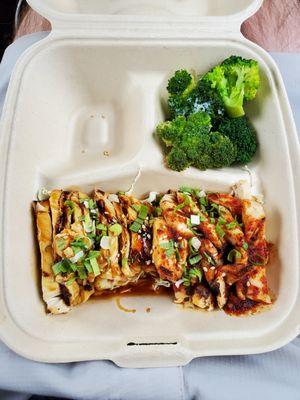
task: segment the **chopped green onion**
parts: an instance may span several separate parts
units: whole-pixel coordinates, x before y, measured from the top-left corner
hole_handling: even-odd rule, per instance
[[[200,271],[198,268],[193,268],[189,270],[189,276],[192,277],[196,277],[200,280],[198,281],[201,282],[203,274],[201,269]]]
[[[89,260],[93,258],[95,258],[99,257],[100,253],[100,251],[92,250],[90,252],[89,250],[88,257],[85,259]]]
[[[199,255],[194,256],[189,258],[189,261],[190,265],[193,265],[197,263],[201,260],[201,255],[197,254]]]
[[[168,249],[173,246],[170,244],[170,241],[165,241],[167,242],[162,242],[160,243],[160,247],[164,249]]]
[[[57,240],[57,247],[61,252],[64,248],[65,249],[67,243],[66,239],[61,238]]]
[[[184,201],[175,207],[174,210],[175,212],[181,209],[190,204],[190,199],[188,195],[187,194],[183,194],[184,198]]]
[[[220,216],[218,219],[218,224],[222,225],[226,224],[226,220],[222,217]]]
[[[223,238],[225,234],[224,230],[221,228],[219,224],[217,224],[216,227],[216,232],[220,238]]]
[[[72,284],[76,279],[76,277],[72,277],[66,281],[66,285],[68,286]]]
[[[194,190],[193,189],[189,187],[183,187],[185,186],[181,187],[180,187],[179,191],[185,193],[193,194],[194,192]]]
[[[141,224],[135,221],[130,225],[130,228],[129,229],[133,232],[137,233],[141,228]]]
[[[122,226],[120,224],[116,223],[114,224],[109,227],[109,231],[113,233],[114,235],[119,236],[122,232]]]
[[[96,228],[99,230],[103,231],[107,231],[107,226],[101,223],[100,223],[96,225]]]
[[[100,275],[100,271],[98,263],[96,258],[92,258],[91,260],[90,258],[90,262],[93,270],[94,275],[96,276]]]
[[[162,213],[162,209],[160,207],[156,207],[155,211],[156,211],[157,216],[160,216]]]
[[[142,218],[140,219],[145,220],[146,216],[147,218],[148,212],[148,207],[146,205],[142,204],[140,207],[140,209],[138,214],[138,218]]]
[[[95,206],[96,206],[94,201],[91,199],[89,199],[88,204],[88,205],[90,209],[95,208]]]
[[[125,191],[119,191],[118,190],[117,195],[125,195]]]
[[[57,275],[62,272],[62,263],[61,261],[56,263],[52,266],[52,269],[55,275]]]
[[[71,200],[66,200],[64,203],[64,205],[69,207],[71,215],[74,211],[75,207],[75,206],[74,202],[70,201]]]
[[[190,238],[188,242],[191,255],[192,254],[196,254],[198,252],[194,249],[193,244],[193,238]]]
[[[87,277],[87,275],[84,267],[78,267],[77,270],[78,274],[80,279],[86,279]]]
[[[171,247],[167,249],[165,253],[167,257],[168,257],[172,256],[175,252],[175,249],[172,247]]]
[[[84,260],[84,265],[86,269],[89,273],[93,273],[93,269],[91,265],[90,261],[86,260],[85,262]]]
[[[242,246],[244,250],[247,250],[248,249],[248,245],[245,241]]]
[[[139,212],[140,208],[140,206],[135,204],[134,203],[131,207],[137,212]]]
[[[180,261],[181,259],[180,253],[178,248],[176,246],[175,251],[175,253],[177,261]]]
[[[207,206],[207,199],[204,195],[203,197],[200,197],[199,200],[200,204],[205,207]]]
[[[200,215],[200,222],[206,222],[207,220],[207,219],[204,215]]]
[[[128,260],[128,258],[122,258],[122,266],[123,268],[127,266]]]
[[[79,238],[75,238],[71,243],[71,246],[74,251],[73,247],[86,248],[88,244],[84,243],[83,239]]]
[[[210,218],[210,223],[213,224],[215,224],[215,218],[210,217],[212,218]]]
[[[227,224],[226,225],[227,230],[228,229],[232,229],[236,227],[237,226],[237,222],[235,221],[233,221]]]
[[[144,222],[144,219],[142,219],[138,217],[135,219],[135,222],[139,223],[141,226]]]
[[[216,265],[216,263],[214,259],[209,255],[205,252],[202,254],[204,254],[208,261],[211,265]]]
[[[227,260],[231,262],[236,261],[237,258],[241,258],[241,253],[235,249],[233,249],[228,253]]]
[[[77,269],[78,268],[76,264],[70,262],[69,265],[72,271],[75,272]]]

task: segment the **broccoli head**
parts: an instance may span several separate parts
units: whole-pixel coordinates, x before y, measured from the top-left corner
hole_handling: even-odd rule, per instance
[[[217,168],[230,165],[234,162],[236,155],[236,147],[229,138],[218,132],[210,132],[211,126],[211,117],[206,113],[201,111],[186,117],[180,116],[171,121],[167,122],[163,124],[159,124],[157,130],[160,137],[167,145],[173,147],[167,156],[167,163],[170,168],[177,171],[181,171],[192,165],[200,169],[204,170],[208,168]]]
[[[168,82],[167,91],[172,95],[183,95],[183,94],[187,95],[195,86],[195,79],[188,71],[184,70],[177,70],[174,75]]]
[[[187,116],[200,111],[206,112],[211,118],[212,124],[215,130],[218,126],[219,122],[225,115],[225,109],[222,100],[218,94],[211,88],[209,83],[201,80],[190,90],[175,94],[169,91],[170,95],[168,101],[169,108],[172,118],[173,118],[179,115]]]
[[[259,69],[258,62],[250,59],[246,59],[236,56],[231,56],[220,64],[216,66],[202,78],[204,82],[209,82],[211,87],[217,91],[223,101],[228,114],[232,117],[237,117],[245,115],[243,105],[245,100],[251,100],[255,98],[260,82]]]
[[[174,146],[180,140],[181,136],[186,124],[186,119],[182,116],[178,116],[178,117],[171,121],[169,121],[163,122],[158,125],[156,129],[158,135],[164,143],[168,146]]]
[[[255,153],[258,145],[257,140],[256,133],[254,129],[249,123],[246,117],[244,117],[225,119],[221,124],[219,128],[220,133],[227,137],[236,145],[237,151],[235,162],[245,164],[251,160]]]

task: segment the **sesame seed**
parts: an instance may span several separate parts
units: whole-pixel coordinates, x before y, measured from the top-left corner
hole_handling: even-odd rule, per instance
[[[247,281],[247,285],[246,283],[247,287],[251,287],[249,286],[251,285],[249,281]]]
[[[178,240],[182,240],[182,236],[180,236],[179,235]]]
[[[145,231],[146,227],[143,223],[142,227]]]
[[[151,235],[149,234],[147,234],[147,238],[150,239],[151,239]]]
[[[207,267],[203,267],[203,270],[206,272],[208,272],[208,268]]]
[[[151,264],[151,260],[147,260],[146,263],[146,265],[150,265]]]
[[[227,274],[223,272],[222,275],[222,277],[225,277],[226,275]]]
[[[213,266],[210,267],[211,270],[215,270],[215,267]]]
[[[151,248],[150,254],[154,253],[153,252],[153,250]]]

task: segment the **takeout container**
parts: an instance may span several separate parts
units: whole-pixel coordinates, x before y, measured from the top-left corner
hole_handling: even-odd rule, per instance
[[[295,203],[299,196],[299,148],[293,119],[281,76],[274,62],[266,52],[243,37],[240,32],[240,24],[260,7],[262,0],[164,0],[100,0],[29,0],[31,6],[51,21],[53,29],[49,36],[26,51],[17,63],[8,90],[1,126],[1,220],[0,331],[1,339],[16,352],[31,359],[48,362],[64,362],[81,360],[108,359],[123,367],[141,367],[182,365],[199,356],[258,353],[273,350],[285,344],[300,333],[299,259],[299,218]],[[140,195],[150,191],[161,191],[186,185],[212,190],[229,190],[231,185],[242,179],[250,179],[248,172],[241,168],[201,171],[191,168],[179,174],[164,168],[162,149],[153,136],[154,127],[165,117],[166,82],[175,70],[181,68],[195,69],[197,73],[202,73],[232,54],[258,59],[261,70],[261,86],[257,98],[247,105],[247,112],[258,132],[260,148],[251,165],[253,190],[265,194],[267,219],[267,236],[274,246],[268,269],[269,284],[278,298],[271,310],[248,318],[230,317],[222,312],[200,312],[178,308],[168,297],[153,296],[121,298],[121,303],[127,308],[135,308],[137,313],[125,313],[116,307],[114,299],[92,300],[66,315],[56,316],[46,315],[40,289],[39,262],[31,206],[38,188],[79,188],[90,191],[94,186],[112,191],[127,190],[136,177],[135,194]]]

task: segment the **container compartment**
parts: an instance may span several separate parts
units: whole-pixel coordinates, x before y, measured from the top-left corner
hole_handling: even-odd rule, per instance
[[[55,40],[39,50],[28,62],[23,74],[15,106],[13,129],[11,133],[4,206],[6,233],[4,240],[4,292],[6,304],[11,317],[23,335],[23,342],[33,343],[27,349],[17,349],[29,357],[47,361],[68,361],[107,358],[128,366],[172,365],[185,363],[197,355],[232,354],[263,351],[284,343],[292,335],[287,322],[298,293],[298,270],[297,245],[291,246],[291,237],[296,238],[295,202],[286,133],[278,98],[276,76],[262,58],[246,46],[233,41],[225,41],[151,42],[127,41],[113,42],[97,40]],[[84,190],[90,190],[95,186],[108,190],[127,190],[140,169],[140,175],[135,187],[136,194],[179,187],[183,185],[199,186],[209,190],[229,190],[229,186],[243,178],[249,179],[248,173],[240,167],[201,172],[192,168],[182,173],[176,173],[164,168],[161,148],[153,136],[155,125],[165,117],[166,81],[177,68],[193,68],[201,74],[231,54],[257,58],[261,65],[262,85],[257,99],[247,106],[247,112],[258,132],[260,149],[255,159],[250,165],[254,190],[265,193],[268,239],[274,243],[275,251],[269,266],[269,283],[278,298],[271,310],[250,318],[233,318],[221,312],[206,313],[184,310],[173,304],[169,298],[154,297],[124,298],[121,304],[137,309],[136,313],[124,313],[117,308],[113,299],[90,301],[62,317],[46,316],[39,289],[39,260],[30,210],[31,202],[39,186],[67,188],[77,186]],[[139,342],[164,343],[178,343],[153,350],[126,344]],[[144,310],[151,306],[150,314]],[[109,151],[109,157],[102,152]]]

